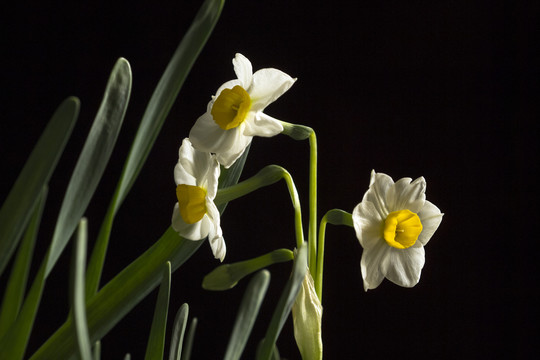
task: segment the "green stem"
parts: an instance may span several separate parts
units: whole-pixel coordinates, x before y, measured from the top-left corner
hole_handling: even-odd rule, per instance
[[[318,249],[319,251],[317,259],[316,271],[316,275],[314,276],[315,288],[317,295],[322,304],[323,269],[324,265],[324,256],[325,238],[326,224],[329,223],[335,225],[344,225],[353,227],[352,215],[342,210],[334,209],[326,213],[321,220],[320,224],[318,240]]]
[[[309,174],[310,178],[309,183],[309,210],[308,249],[308,264],[312,277],[315,277],[317,257],[317,172],[317,142],[315,133],[313,129],[309,127],[281,121],[283,128],[282,134],[286,135],[295,140],[304,140],[309,139],[310,147],[310,167]]]
[[[281,179],[285,180],[292,202],[295,214],[295,228],[297,249],[301,246],[304,240],[301,211],[301,207],[297,190],[293,180],[289,172],[280,166],[274,165],[269,165],[264,168],[255,175],[235,185],[218,190],[217,196],[214,200],[216,205],[222,204],[246,195],[260,188],[273,184]]]
[[[312,277],[316,275],[317,251],[317,246],[316,242],[317,238],[317,142],[315,132],[312,131],[309,138],[310,148],[310,154],[309,199],[309,230],[308,234],[309,254],[309,266]],[[324,246],[318,256],[324,256]]]

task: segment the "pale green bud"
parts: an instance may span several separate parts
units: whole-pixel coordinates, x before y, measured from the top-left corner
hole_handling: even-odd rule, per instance
[[[294,329],[294,335],[303,360],[321,360],[323,354],[322,349],[323,347],[321,334],[322,306],[315,290],[314,282],[309,270],[308,270],[294,304],[292,308],[292,312]]]

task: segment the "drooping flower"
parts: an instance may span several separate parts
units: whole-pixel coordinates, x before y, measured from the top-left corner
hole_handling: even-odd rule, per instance
[[[195,150],[188,138],[185,138],[179,150],[179,158],[174,170],[174,177],[177,185],[176,192],[178,201],[174,206],[172,218],[172,228],[188,240],[201,240],[208,237],[215,258],[223,261],[226,252],[226,248],[220,225],[220,214],[213,200],[217,193],[220,170],[219,164],[214,155]]]
[[[206,113],[199,117],[190,132],[189,137],[194,147],[203,152],[215,153],[220,164],[227,168],[231,166],[242,154],[247,146],[251,143],[253,136],[272,137],[284,131],[281,122],[263,113],[264,109],[278,98],[290,88],[296,80],[279,70],[271,68],[260,69],[253,74],[251,62],[241,54],[237,54],[233,60],[234,71],[239,79],[226,82],[217,90],[216,94],[208,104]]]
[[[437,207],[425,199],[426,181],[422,176],[413,181],[409,178],[403,178],[394,183],[391,177],[385,174],[372,171],[370,185],[361,202],[354,209],[352,216],[357,237],[363,249],[361,261],[361,269],[365,290],[377,288],[385,277],[396,284],[405,287],[412,287],[418,283],[425,260],[424,247],[437,229],[442,220],[443,215]]]

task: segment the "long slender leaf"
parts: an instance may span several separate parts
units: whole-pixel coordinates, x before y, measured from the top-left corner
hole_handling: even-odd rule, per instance
[[[101,358],[101,343],[102,342],[98,341],[94,343],[93,350],[93,360],[100,360]]]
[[[93,342],[100,339],[111,329],[161,281],[162,264],[167,261],[171,262],[173,272],[178,269],[205,241],[192,241],[181,238],[170,226],[162,237],[149,249],[110,281],[91,299],[87,303],[87,312],[90,337]],[[71,317],[65,322],[30,359],[47,360],[53,358],[69,359],[74,355],[76,346],[71,329]],[[248,154],[247,149],[242,156],[227,171],[225,177],[220,179],[220,184],[234,185],[238,180]],[[225,203],[219,211],[223,211]]]
[[[233,360],[240,359],[254,324],[263,300],[267,290],[270,279],[270,273],[266,270],[262,270],[253,277],[247,288],[242,301],[228,345],[224,360]]]
[[[74,170],[65,195],[55,229],[46,268],[46,277],[50,272],[74,231],[80,219],[89,203],[100,180],[113,149],[127,109],[131,88],[131,70],[128,62],[121,57],[116,63],[111,73],[102,102]]]
[[[25,289],[27,285],[28,275],[30,268],[36,238],[42,215],[45,202],[47,195],[47,187],[45,186],[40,194],[38,203],[35,209],[24,237],[17,254],[10,276],[4,296],[0,313],[0,339],[4,335],[14,322],[19,312],[23,302]]]
[[[183,340],[188,318],[189,308],[188,304],[184,303],[180,308],[177,313],[174,323],[173,328],[173,333],[171,337],[171,342],[169,354],[169,360],[180,360],[182,352],[183,344]]]
[[[292,273],[280,297],[264,339],[258,351],[257,358],[259,360],[267,360],[271,358],[274,347],[280,332],[290,312],[300,288],[302,282],[305,276],[307,265],[307,245],[305,242],[298,251],[293,267]]]
[[[27,345],[31,330],[33,326],[37,310],[41,297],[45,281],[45,260],[42,264],[26,297],[20,312],[14,324],[0,341],[0,359],[18,360],[23,358]]]
[[[75,331],[77,338],[78,350],[78,354],[81,360],[92,360],[91,347],[91,343],[89,339],[86,316],[86,312],[84,288],[84,273],[86,261],[87,227],[87,221],[84,217],[80,222],[72,257],[72,265],[70,277],[71,287],[70,297]]]
[[[108,210],[92,253],[87,272],[87,293],[90,298],[98,289],[114,216],[131,188],[143,166],[170,110],[182,86],[194,63],[205,44],[218,20],[225,0],[206,0],[201,7],[194,20],[175,52],[160,80],[147,106],[127,159],[113,198]]]
[[[49,180],[55,168],[60,156],[71,133],[79,112],[80,102],[76,97],[69,97],[56,110],[29,157],[0,210],[0,276],[3,271],[16,247],[21,236],[29,220],[40,193]]]
[[[191,322],[190,327],[187,333],[186,339],[184,342],[181,357],[174,360],[190,360],[191,356],[196,329],[198,321],[199,320],[195,317],[194,317]]]
[[[162,272],[162,277],[157,300],[154,312],[154,315],[146,351],[145,360],[162,360],[163,358],[165,342],[167,319],[170,295],[171,275],[171,262],[166,262]]]

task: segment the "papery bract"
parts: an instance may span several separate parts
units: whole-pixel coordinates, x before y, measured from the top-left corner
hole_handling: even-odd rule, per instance
[[[174,176],[177,187],[177,195],[178,201],[174,206],[172,218],[172,228],[188,240],[202,240],[208,236],[214,257],[223,261],[226,252],[226,248],[220,225],[220,214],[213,200],[217,193],[220,170],[219,164],[214,155],[195,150],[188,138],[185,138],[179,150],[179,158],[174,170]]]
[[[308,268],[303,282],[292,309],[292,314],[295,339],[303,360],[315,360],[322,359],[323,354],[322,331],[322,305],[316,293],[313,279]]]
[[[430,239],[442,220],[443,215],[437,207],[425,199],[426,181],[422,176],[413,181],[409,178],[403,178],[394,183],[391,177],[385,174],[372,171],[370,185],[361,202],[354,209],[352,216],[357,237],[363,249],[361,261],[361,269],[365,290],[377,288],[385,277],[396,284],[405,287],[412,287],[418,283],[425,260],[424,247]]]
[[[296,80],[278,69],[266,68],[253,73],[250,61],[241,54],[237,54],[233,60],[234,70],[238,79],[226,82],[217,90],[216,94],[208,104],[206,113],[200,116],[190,131],[189,137],[194,147],[203,152],[215,153],[220,164],[227,168],[231,166],[242,154],[247,146],[251,143],[253,136],[272,137],[284,131],[281,122],[263,113],[264,109],[278,98],[290,88]]]

